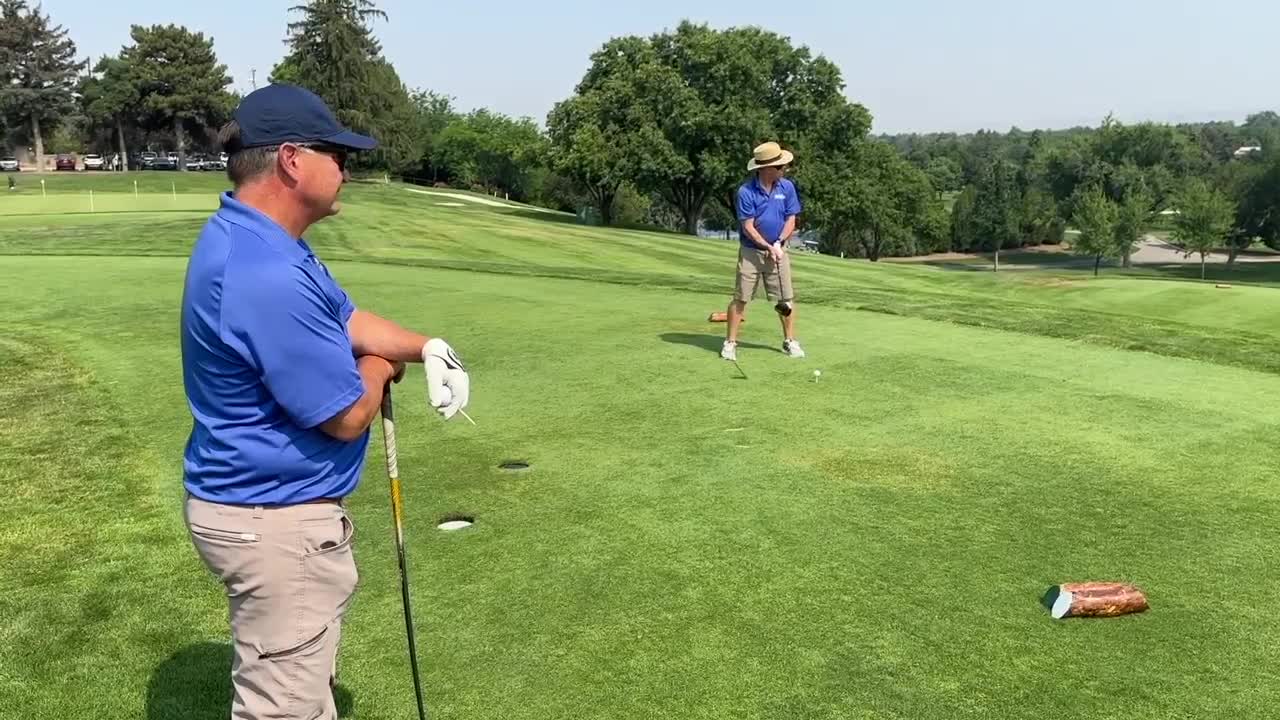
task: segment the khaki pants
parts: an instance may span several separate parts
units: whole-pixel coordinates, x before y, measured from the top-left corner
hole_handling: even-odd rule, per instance
[[[233,689],[232,720],[336,720],[337,713],[331,689],[335,673],[341,621],[355,592],[358,577],[351,546],[354,528],[343,506],[336,503],[319,503],[282,507],[242,507],[209,503],[187,495],[185,517],[193,544],[204,563],[226,586],[234,651],[232,673]]]
[[[794,300],[790,258],[790,254],[785,252],[781,263],[775,263],[766,250],[750,249],[740,246],[739,253],[734,299],[745,304],[753,299],[762,284],[769,300],[790,302]]]

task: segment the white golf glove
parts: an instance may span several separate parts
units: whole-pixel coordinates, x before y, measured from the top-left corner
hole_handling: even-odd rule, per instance
[[[429,405],[440,413],[446,420],[450,419],[469,404],[469,377],[461,361],[451,346],[442,339],[433,338],[424,345],[422,353]]]

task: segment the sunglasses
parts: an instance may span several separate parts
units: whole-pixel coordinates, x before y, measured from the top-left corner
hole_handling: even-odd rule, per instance
[[[309,152],[327,155],[331,157],[337,165],[340,172],[345,172],[348,158],[348,153],[345,149],[329,145],[317,143],[303,143],[296,146]]]
[[[337,165],[340,172],[345,172],[348,158],[348,151],[344,148],[322,143],[288,143],[307,152],[327,155],[331,157]],[[272,151],[277,151],[285,145],[270,146],[266,149]]]

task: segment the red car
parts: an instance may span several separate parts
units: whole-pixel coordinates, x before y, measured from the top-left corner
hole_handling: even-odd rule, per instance
[[[56,156],[55,167],[56,171],[76,171],[76,161],[73,155],[66,154],[60,154]]]

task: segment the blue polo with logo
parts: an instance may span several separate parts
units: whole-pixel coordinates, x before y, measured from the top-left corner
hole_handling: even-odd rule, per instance
[[[184,485],[193,496],[213,502],[249,505],[285,505],[350,494],[357,487],[369,439],[368,431],[355,441],[343,442],[322,431],[318,426],[358,400],[364,393],[346,324],[356,307],[303,240],[294,238],[269,217],[225,192],[220,196],[220,208],[199,234],[188,261],[181,312],[181,342],[184,384],[194,423],[184,453]]]
[[[737,195],[737,216],[740,226],[739,234],[740,244],[745,248],[759,249],[746,233],[742,225],[749,218],[755,218],[754,225],[763,238],[772,246],[780,241],[787,217],[801,213],[801,206],[795,186],[789,179],[780,178],[769,193],[761,186],[757,175],[739,187]]]

